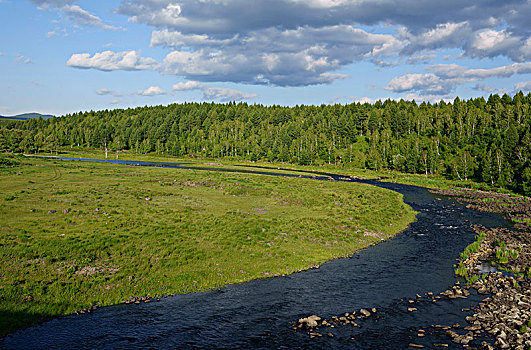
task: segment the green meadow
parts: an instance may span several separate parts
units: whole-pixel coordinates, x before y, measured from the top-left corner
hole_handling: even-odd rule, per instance
[[[335,258],[343,257],[397,234],[415,219],[415,212],[402,202],[401,194],[363,184],[197,170],[152,168],[72,161],[3,156],[0,168],[0,334],[5,334],[48,318],[69,314],[94,305],[105,306],[119,303],[130,297],[158,296],[210,290],[229,284],[293,273]]]

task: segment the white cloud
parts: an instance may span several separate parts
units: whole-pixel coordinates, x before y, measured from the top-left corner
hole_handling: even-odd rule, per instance
[[[88,69],[91,68],[104,71],[123,70],[154,70],[159,68],[160,64],[152,58],[140,56],[140,51],[131,50],[131,51],[116,52],[110,51],[105,51],[100,53],[96,53],[91,57],[89,53],[73,54],[67,62],[66,64],[71,67]]]
[[[115,97],[119,97],[123,95],[122,94],[117,92],[116,91],[105,88],[101,88],[101,89],[96,90],[96,94],[101,95],[110,95]]]
[[[138,95],[145,96],[150,96],[165,95],[169,94],[168,92],[161,89],[160,87],[156,86],[150,86],[150,87],[144,90],[141,90],[137,92]]]
[[[3,56],[7,55],[3,52],[0,52],[0,57]]]
[[[247,94],[236,90],[225,88],[210,87],[202,89],[203,95],[203,100],[217,100],[222,102],[237,101],[248,99],[252,99],[258,96],[255,94]]]
[[[476,83],[475,89],[484,90],[490,87],[479,83],[483,80],[490,78],[506,78],[520,74],[527,74],[531,73],[531,62],[526,62],[522,63],[517,63],[486,69],[470,69],[466,67],[455,64],[442,64],[427,66],[425,69],[432,72],[424,74],[407,74],[393,78],[385,89],[397,92],[416,91],[422,94],[427,95],[433,94],[438,95],[446,95],[454,91],[457,86],[467,83]]]
[[[416,91],[421,91],[429,93],[446,93],[449,87],[445,84],[447,83],[439,77],[431,73],[426,74],[408,74],[398,77],[393,78],[389,83],[387,89],[395,92]]]
[[[356,61],[391,55],[400,49],[400,43],[391,35],[373,34],[358,28],[342,25],[317,29],[307,27],[281,31],[275,28],[251,32],[246,35],[239,35],[221,40],[214,39],[205,35],[186,35],[179,32],[171,32],[167,30],[153,32],[151,44],[155,46],[165,46],[175,48],[164,59],[163,72],[193,80],[206,81],[224,81],[290,86],[330,83],[337,79],[342,79],[346,76],[332,72]],[[195,45],[193,50],[188,45]]]
[[[238,36],[237,35],[228,39],[214,39],[204,34],[190,34],[186,35],[176,31],[170,31],[167,29],[159,31],[153,31],[150,45],[153,47],[158,46],[174,47],[189,46],[219,45],[225,45],[233,43],[237,40]]]
[[[129,18],[129,21],[134,22],[146,22],[155,24],[155,22],[159,26],[175,26],[181,24],[187,20],[181,17],[180,18],[181,10],[181,6],[178,4],[169,3],[163,5],[161,1],[161,7],[157,8],[151,7],[151,11],[147,13],[140,13]]]
[[[289,0],[294,3],[306,5],[310,7],[324,9],[335,7],[342,5],[348,4],[352,0]]]
[[[488,85],[481,83],[479,83],[475,85],[474,89],[488,93],[493,93],[497,91],[497,89]]]
[[[112,105],[120,103],[120,100],[116,99],[115,99],[111,101],[110,100],[110,104],[114,104]]]
[[[460,47],[464,44],[464,39],[472,33],[468,22],[464,21],[459,23],[450,22],[441,24],[437,24],[435,28],[426,31],[416,35],[408,32],[406,28],[401,28],[398,32],[398,37],[408,44],[403,49],[402,54],[409,55],[415,52],[426,50],[437,49],[443,47]]]
[[[487,29],[476,32],[470,42],[465,48],[467,54],[472,57],[494,57],[500,55],[504,55],[514,60],[519,61],[524,60],[527,58],[531,58],[531,56],[524,57],[521,50],[522,42],[522,37],[511,35],[506,29],[498,30]]]
[[[420,63],[426,64],[433,59],[437,57],[435,54],[427,54],[423,55],[419,55],[408,57],[406,60],[406,64],[412,65],[416,65]]]
[[[205,83],[214,81],[287,86],[301,86],[315,84],[328,84],[343,77],[337,71],[355,62],[369,61],[382,68],[395,66],[401,63],[413,64],[426,63],[432,59],[435,50],[458,48],[464,57],[481,58],[503,55],[516,62],[524,62],[531,59],[531,30],[527,22],[531,12],[531,2],[524,0],[513,0],[509,2],[466,2],[455,0],[436,2],[425,0],[406,0],[398,2],[390,0],[193,0],[123,0],[116,12],[128,16],[130,21],[146,24],[156,29],[152,33],[150,46],[171,48],[164,61],[162,72]]]
[[[508,33],[504,30],[497,31],[488,29],[488,30],[482,31],[476,34],[475,39],[472,43],[472,47],[478,50],[485,50],[483,51],[489,50],[497,46],[506,41],[509,37]]]
[[[451,23],[457,24],[467,21],[471,29],[492,28],[504,23],[524,32],[528,31],[527,19],[531,8],[531,4],[525,0],[478,2],[465,2],[458,0],[449,0],[441,2],[434,2],[430,0],[406,0],[398,2],[394,0],[214,0],[180,0],[176,6],[176,1],[166,0],[123,0],[116,12],[129,16],[130,20],[149,25],[156,28],[164,28],[189,34],[213,34],[226,38],[234,35],[267,28],[290,29],[307,26],[318,28],[340,24],[353,25],[376,26],[384,25],[406,27],[410,33],[421,33],[427,28],[439,28],[438,33],[431,33],[433,38],[453,30],[451,26],[444,28],[444,24]]]
[[[23,55],[19,54],[17,54],[16,58],[15,56],[15,61],[27,64],[32,63],[31,59]]]
[[[527,92],[531,91],[531,81],[527,81],[525,82],[519,82],[514,85],[514,89],[517,91],[522,91]]]
[[[37,5],[39,9],[47,9],[51,7],[55,8],[59,8],[64,6],[69,5],[77,1],[78,0],[30,0]]]
[[[104,24],[100,18],[94,15],[83,9],[77,5],[65,5],[59,8],[67,15],[67,17],[79,25],[97,27],[106,30],[117,30],[121,28],[105,24]]]
[[[215,100],[223,102],[236,101],[252,99],[258,96],[255,94],[247,94],[240,91],[227,88],[222,88],[212,87],[196,81],[189,81],[185,82],[180,82],[173,85],[173,90],[177,92],[197,90],[201,91],[203,94],[202,100]]]
[[[388,98],[378,98],[364,97],[357,97],[353,96],[348,99],[354,102],[364,104],[366,103],[373,104],[379,101],[384,101],[392,98],[386,97]]]
[[[173,90],[176,91],[183,91],[196,90],[200,89],[205,85],[195,81],[188,81],[186,82],[180,82],[176,84],[173,85]]]
[[[102,23],[104,22],[100,18],[95,15],[90,13],[79,6],[73,4],[79,0],[31,0],[39,9],[44,10],[51,9],[49,8],[55,9],[63,13],[71,20],[78,25],[83,26],[88,26],[97,27],[106,30],[117,30],[122,28],[120,28]],[[53,35],[54,32],[48,32],[49,37]]]
[[[496,67],[488,69],[471,69],[455,64],[443,64],[428,66],[427,69],[432,71],[439,76],[443,78],[462,78],[474,80],[477,79],[484,79],[494,77],[510,77],[514,75],[531,73],[531,62],[525,62],[521,63],[515,63],[503,66]]]

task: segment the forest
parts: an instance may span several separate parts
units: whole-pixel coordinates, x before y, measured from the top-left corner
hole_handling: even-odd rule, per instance
[[[360,103],[313,106],[299,105],[293,107],[253,105],[245,103],[190,103],[123,109],[81,112],[45,120],[41,118],[22,121],[5,121],[0,124],[0,150],[7,152],[37,153],[54,151],[66,147],[106,148],[113,151],[127,151],[142,154],[153,152],[161,155],[224,158],[254,161],[287,162],[305,165],[329,164],[341,167],[365,168],[380,171],[389,170],[430,175],[436,174],[457,180],[470,180],[496,187],[504,188],[526,195],[531,195],[531,93],[525,95],[521,91],[512,98],[508,94],[462,100],[457,97],[452,103],[441,102],[432,104],[424,102],[387,100],[374,103]]]

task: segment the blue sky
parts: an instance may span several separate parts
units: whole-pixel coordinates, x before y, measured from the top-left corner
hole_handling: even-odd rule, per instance
[[[0,73],[0,115],[11,115],[33,111],[59,115],[80,111],[131,107],[189,101],[245,101],[252,103],[290,105],[374,101],[385,98],[435,101],[484,96],[494,93],[512,94],[521,89],[527,94],[531,88],[531,1],[474,1],[452,0],[437,2],[430,0],[131,0],[88,1],[83,0],[0,0]]]

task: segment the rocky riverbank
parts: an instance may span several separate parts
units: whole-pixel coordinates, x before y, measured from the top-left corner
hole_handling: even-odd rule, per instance
[[[467,208],[472,208],[479,211],[500,213],[507,219],[513,221],[515,229],[524,231],[531,232],[531,198],[528,198],[514,195],[461,188],[462,189],[440,190],[430,190],[432,194],[455,197],[458,202],[466,203]]]
[[[513,229],[499,228],[473,227],[478,236],[477,243],[470,246],[460,257],[457,273],[467,279],[470,287],[487,296],[472,312],[467,318],[469,334],[463,336],[451,331],[447,332],[456,343],[467,344],[475,336],[488,334],[496,339],[494,344],[483,342],[481,347],[489,349],[531,349],[531,200],[525,198],[504,194],[459,189],[446,191],[436,190],[431,193],[457,197],[458,201],[468,203],[467,206],[477,210],[500,213],[515,224]]]

